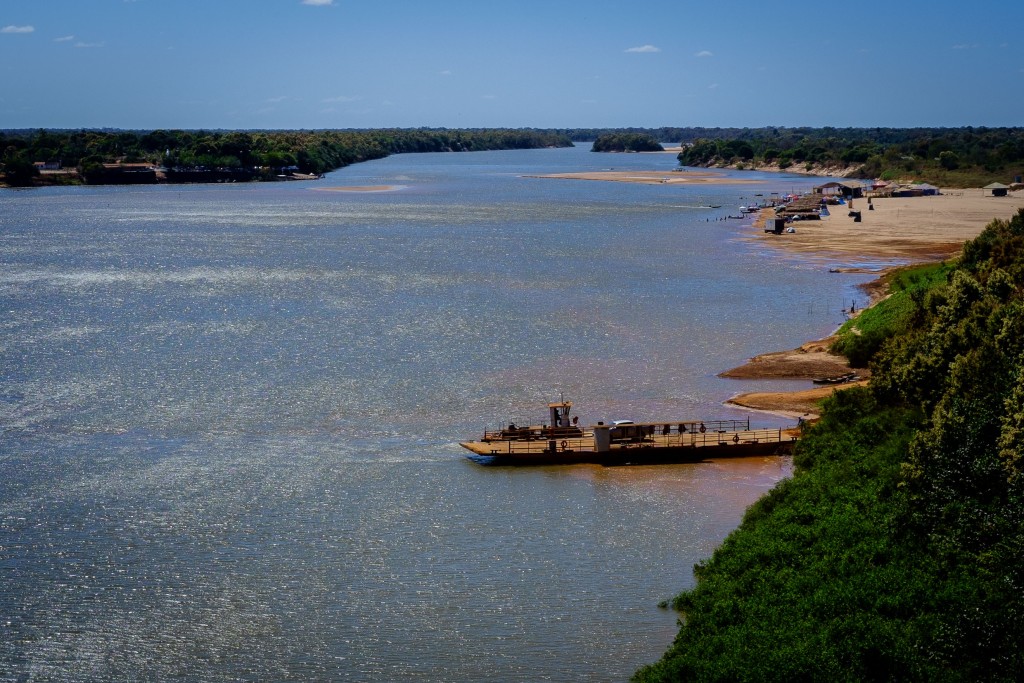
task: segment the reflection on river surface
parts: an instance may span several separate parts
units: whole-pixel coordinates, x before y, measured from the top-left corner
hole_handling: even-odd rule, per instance
[[[1,349],[0,550],[0,669],[15,679],[358,680],[619,680],[658,657],[674,636],[676,616],[655,605],[692,584],[692,570],[739,521],[744,508],[790,471],[787,458],[758,458],[664,467],[485,469],[466,460],[456,442],[513,419],[528,423],[548,399],[573,398],[582,421],[746,416],[720,402],[751,385],[714,376],[761,351],[792,346],[829,331],[852,280],[837,280],[818,264],[783,259],[739,238],[739,224],[712,220],[752,191],[739,185],[688,189],[531,179],[522,175],[606,167],[610,158],[573,149],[393,157],[330,174],[327,186],[403,186],[388,193],[315,192],[310,184],[54,189],[0,192]],[[814,179],[768,177],[760,193],[809,186]],[[672,156],[614,158],[614,165],[673,164]]]

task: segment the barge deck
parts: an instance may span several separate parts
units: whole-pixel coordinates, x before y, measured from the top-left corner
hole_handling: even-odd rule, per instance
[[[509,433],[509,438],[498,438],[494,432],[486,432],[483,440],[460,443],[471,453],[467,457],[482,465],[544,465],[590,463],[609,466],[633,464],[661,464],[693,462],[714,458],[789,454],[800,435],[800,428],[751,428],[749,421],[725,420],[611,424],[599,423],[574,435],[562,435],[549,431],[533,431],[527,439]]]

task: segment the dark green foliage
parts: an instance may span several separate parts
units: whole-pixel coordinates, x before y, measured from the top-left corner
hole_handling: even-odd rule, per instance
[[[480,129],[468,130],[424,129],[381,129],[364,131],[237,131],[233,132],[181,131],[41,131],[18,134],[8,133],[4,138],[11,156],[41,160],[59,157],[65,167],[78,167],[85,182],[106,182],[102,163],[142,161],[180,171],[203,171],[235,172],[244,177],[273,177],[284,169],[294,168],[303,173],[322,173],[354,163],[380,158],[396,153],[491,150],[570,146],[571,142],[565,135],[537,130]]]
[[[5,159],[2,165],[3,176],[6,183],[12,186],[24,186],[31,185],[33,181],[39,174],[33,163],[20,154],[13,154]]]
[[[952,267],[945,264],[932,264],[895,271],[885,277],[890,291],[890,296],[867,309],[841,327],[831,348],[835,352],[847,356],[853,367],[867,367],[887,339],[907,332],[923,319],[926,293],[946,281]]]
[[[617,133],[603,135],[597,138],[593,144],[592,152],[641,152],[664,151],[663,147],[656,139],[649,135],[636,133]]]
[[[673,602],[684,614],[679,635],[662,660],[636,673],[636,681],[765,681],[816,680],[1015,681],[1024,678],[1024,462],[1024,274],[1023,211],[1009,221],[995,221],[965,251],[964,261],[951,273],[905,271],[900,277],[913,309],[880,347],[870,388],[841,391],[828,401],[821,421],[808,430],[795,453],[795,474],[748,510],[743,522],[711,559],[695,567],[699,585]]]
[[[857,176],[891,179],[913,176],[917,179],[947,186],[978,187],[991,182],[993,173],[1008,179],[1024,170],[1024,128],[899,129],[877,128],[771,128],[751,129],[705,128],[679,129],[679,136],[664,139],[680,139],[684,148],[678,156],[681,165],[702,166],[750,161],[779,164],[784,169],[795,163],[805,165],[858,166]]]

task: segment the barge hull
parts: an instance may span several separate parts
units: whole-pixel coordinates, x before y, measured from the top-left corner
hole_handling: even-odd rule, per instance
[[[730,443],[697,446],[691,445],[678,446],[649,444],[614,445],[607,451],[560,449],[528,452],[500,452],[496,449],[479,447],[494,445],[469,442],[460,444],[472,452],[467,457],[477,463],[490,466],[531,466],[585,464],[608,466],[670,464],[698,462],[716,458],[785,455],[791,454],[796,438],[752,443]]]

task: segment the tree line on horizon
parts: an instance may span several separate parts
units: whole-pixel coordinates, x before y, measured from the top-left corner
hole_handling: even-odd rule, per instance
[[[307,174],[319,174],[355,163],[381,158],[398,153],[497,150],[572,146],[571,140],[563,134],[531,129],[429,129],[425,128],[321,131],[215,131],[157,130],[151,131],[45,130],[0,132],[0,158],[8,185],[31,185],[37,177],[34,162],[59,161],[64,168],[76,168],[84,182],[104,182],[107,176],[104,164],[146,163],[171,169],[196,169],[230,171],[248,170],[256,178],[271,178],[286,168]]]
[[[621,132],[623,133],[606,133],[598,136],[593,142],[592,151],[597,152],[657,152],[664,151],[663,147],[653,135],[640,133]]]
[[[784,170],[809,171],[817,167],[845,167],[854,169],[852,175],[863,178],[880,178],[885,180],[916,179],[941,185],[966,187],[986,184],[998,176],[1009,180],[1024,173],[1024,128],[787,128],[771,127],[754,129],[693,129],[680,139],[683,147],[678,157],[681,164],[687,166],[740,165],[775,165]]]
[[[101,164],[143,162],[178,168],[265,169],[264,176],[292,167],[303,173],[319,173],[396,153],[511,149],[567,146],[575,142],[610,141],[609,151],[626,151],[641,146],[652,150],[657,142],[680,144],[679,162],[685,166],[748,165],[773,165],[785,170],[807,172],[819,167],[848,167],[859,177],[877,177],[889,180],[912,178],[946,186],[975,187],[1002,178],[1006,182],[1024,173],[1024,128],[895,128],[773,127],[753,128],[664,127],[656,128],[453,129],[441,128],[292,131],[155,130],[151,131],[99,130],[0,130],[0,159],[8,184],[31,184],[35,179],[33,162],[59,160],[64,167],[78,168],[86,181],[102,182]]]

